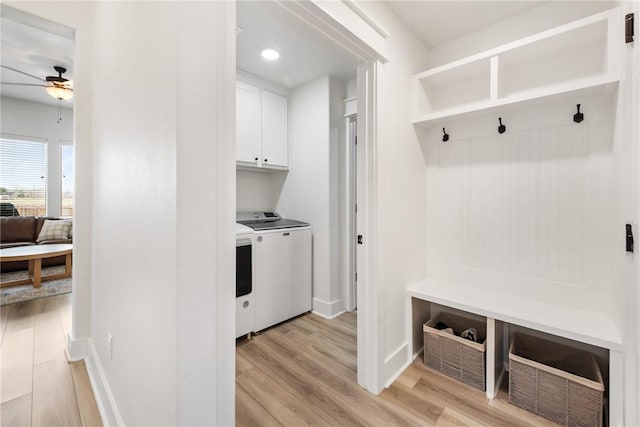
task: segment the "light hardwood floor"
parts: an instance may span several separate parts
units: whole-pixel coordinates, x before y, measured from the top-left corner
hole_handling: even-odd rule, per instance
[[[65,337],[71,328],[71,295],[61,295],[8,305],[0,308],[0,426],[102,426],[100,418],[84,362],[68,363],[65,358]]]
[[[497,398],[489,402],[484,394],[436,372],[427,369],[419,358],[389,387],[378,396],[369,393],[356,384],[356,317],[354,313],[347,313],[333,320],[327,320],[312,314],[307,314],[268,330],[249,340],[242,340],[237,343],[236,390],[236,426],[293,426],[308,425],[333,426],[556,426],[545,420],[509,404],[504,390]]]

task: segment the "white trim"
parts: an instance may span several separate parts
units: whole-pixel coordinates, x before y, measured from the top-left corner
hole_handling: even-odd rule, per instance
[[[77,339],[73,337],[73,332],[68,332],[66,339],[66,343],[65,354],[67,361],[72,362],[78,361],[86,358],[89,353],[89,339],[85,337]]]
[[[358,163],[357,171],[358,179],[357,197],[358,201],[357,224],[357,233],[364,236],[363,245],[357,245],[358,249],[357,269],[358,273],[357,299],[358,303],[357,330],[357,352],[359,356],[357,360],[357,384],[377,395],[382,389],[380,382],[381,373],[379,335],[379,292],[376,272],[377,258],[376,232],[377,194],[377,131],[376,120],[377,66],[378,62],[372,61],[358,66],[358,111],[357,134],[360,140],[357,151]]]
[[[346,311],[346,310],[339,311],[339,312],[331,316],[327,316],[317,311],[313,310],[312,309],[312,313],[321,317],[325,319],[330,320],[334,319],[347,312]]]
[[[116,402],[94,345],[93,339],[89,338],[88,341],[89,353],[85,360],[87,370],[90,382],[102,421],[104,426],[124,426],[125,424],[118,408]]]
[[[406,361],[406,354],[409,348],[409,342],[405,342],[398,347],[390,356],[385,359],[385,371],[390,374],[384,376],[389,378],[383,387],[385,388],[389,387],[407,368],[412,363],[412,359]]]
[[[338,315],[345,312],[343,300],[339,299],[332,301],[325,301],[318,298],[313,298],[312,312],[321,316],[322,317],[329,319],[335,318]]]
[[[348,17],[342,16],[337,17],[339,8],[343,12],[357,14],[341,2],[332,2],[312,0],[308,1],[294,1],[276,0],[277,3],[295,15],[330,40],[346,49],[362,61],[367,61],[375,58],[386,62],[388,58],[383,43],[384,39],[376,31],[363,21],[358,31],[343,24]],[[360,34],[354,34],[354,31]]]
[[[22,142],[38,142],[47,143],[48,139],[47,138],[27,136],[25,135],[21,135],[5,133],[0,133],[0,139],[11,141]]]
[[[345,5],[355,13],[362,19],[380,35],[387,40],[390,37],[390,33],[383,27],[379,24],[358,5],[357,3],[352,0],[342,0]]]

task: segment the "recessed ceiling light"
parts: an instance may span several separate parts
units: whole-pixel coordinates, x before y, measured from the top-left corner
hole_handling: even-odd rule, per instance
[[[261,51],[261,54],[264,59],[271,61],[273,61],[277,60],[280,56],[279,52],[277,50],[270,48],[266,48]]]

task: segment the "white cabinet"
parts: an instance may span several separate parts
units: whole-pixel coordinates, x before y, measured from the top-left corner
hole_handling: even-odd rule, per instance
[[[287,98],[266,91],[262,91],[262,157],[263,166],[272,166],[287,167],[288,163],[288,107]]]
[[[311,228],[297,228],[266,231],[256,233],[254,266],[255,278],[254,294],[255,302],[255,330],[258,331],[311,310],[312,287],[311,266]]]
[[[236,160],[239,167],[282,170],[288,168],[288,105],[287,98],[242,82],[236,82]]]
[[[238,162],[258,164],[261,148],[261,89],[239,82],[237,82],[236,87],[236,158]]]

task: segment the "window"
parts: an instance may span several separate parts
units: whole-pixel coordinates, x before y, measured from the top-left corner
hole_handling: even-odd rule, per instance
[[[61,181],[61,190],[60,194],[61,198],[60,203],[62,216],[73,216],[74,183],[74,148],[72,144],[60,144],[61,162]]]
[[[3,203],[12,203],[17,209],[20,215],[45,216],[46,210],[47,145],[43,142],[6,140],[0,138],[0,197]]]

